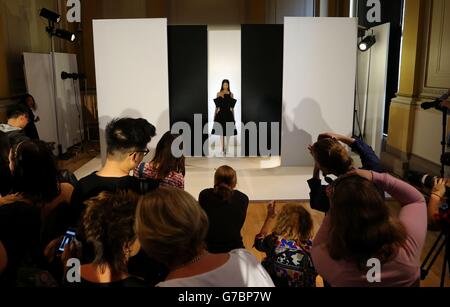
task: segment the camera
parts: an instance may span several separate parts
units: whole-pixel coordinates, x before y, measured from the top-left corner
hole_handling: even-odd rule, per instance
[[[434,180],[441,178],[438,176],[433,176],[429,174],[412,171],[407,172],[407,180],[414,184],[425,187],[429,189],[432,189],[434,185]],[[446,187],[446,197],[450,197],[450,187]]]
[[[433,108],[435,108],[439,110],[443,110],[442,106],[441,108],[441,103],[449,98],[450,94],[450,90],[449,92],[445,94],[433,101],[429,102],[425,102],[421,104],[422,109],[427,110]]]
[[[66,245],[71,243],[76,237],[76,233],[74,229],[68,229],[65,234],[58,248],[57,252],[59,253],[63,253]]]

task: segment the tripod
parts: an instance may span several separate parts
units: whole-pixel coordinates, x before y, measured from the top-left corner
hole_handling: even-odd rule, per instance
[[[444,259],[441,275],[440,287],[444,287],[445,282],[445,278],[447,265],[449,266],[449,275],[450,273],[450,248],[449,233],[449,229],[442,230],[437,239],[428,253],[425,258],[420,268],[421,272],[421,280],[425,279],[438,256],[442,251],[445,247]],[[448,110],[444,107],[441,111],[442,111],[442,138],[441,143],[442,147],[441,156],[442,158],[444,156],[446,149],[447,117]],[[441,158],[441,169],[440,174],[441,178],[445,178],[445,166]],[[428,263],[434,252],[435,252],[433,257],[429,263]],[[438,248],[439,243],[443,240],[443,241]]]
[[[438,256],[442,251],[445,247],[444,259],[442,268],[441,275],[440,287],[444,287],[447,264],[449,265],[449,271],[450,269],[450,251],[449,230],[443,230],[439,235],[437,239],[429,252],[425,258],[422,264],[421,269],[421,280],[425,280],[430,270]],[[430,259],[434,252],[436,253],[434,255],[429,264]],[[438,246],[441,241],[440,247]]]

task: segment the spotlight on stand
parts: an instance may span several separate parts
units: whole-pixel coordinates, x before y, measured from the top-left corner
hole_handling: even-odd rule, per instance
[[[57,29],[54,24],[58,24],[61,20],[61,16],[58,14],[45,8],[41,8],[40,16],[48,20],[49,25],[46,27],[46,31],[51,37],[55,36],[68,41],[73,42],[75,41],[76,37],[77,36],[73,33],[62,29]]]
[[[73,42],[75,41],[76,37],[77,36],[73,33],[62,29],[56,29],[54,33],[55,36],[68,41]]]
[[[370,36],[366,36],[358,45],[358,48],[362,51],[364,52],[368,50],[376,43],[376,39],[374,35],[368,35]]]
[[[58,14],[45,8],[42,8],[40,12],[40,16],[50,21],[51,22],[55,23],[59,23],[61,20],[61,16]]]

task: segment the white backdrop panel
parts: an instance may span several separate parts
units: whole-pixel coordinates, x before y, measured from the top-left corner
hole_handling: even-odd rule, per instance
[[[282,166],[310,166],[314,163],[307,149],[308,145],[313,143],[322,131],[334,131],[348,135],[352,134],[356,67],[357,20],[349,18],[308,18],[286,17],[284,29],[284,65],[283,98],[283,114],[281,152]]]
[[[209,134],[211,132],[214,119],[215,107],[214,99],[216,98],[221,86],[222,80],[229,79],[231,89],[237,102],[234,110],[238,133],[238,136],[232,138],[231,142],[239,142],[241,133],[241,128],[239,124],[241,121],[241,27],[231,27],[209,26],[208,29],[208,111]],[[220,144],[219,137],[212,135],[211,143],[214,141]]]
[[[150,147],[155,148],[158,140],[166,131],[170,130],[169,103],[168,69],[167,30],[167,19],[121,19],[119,20],[93,20],[95,58],[99,120],[102,157],[105,158],[106,146],[104,136],[105,127],[110,120],[116,117],[122,117],[145,118],[156,127],[158,136],[151,143]]]
[[[75,81],[71,79],[62,80],[61,75],[62,71],[69,73],[78,73],[78,68],[76,56],[75,54],[54,53],[55,60],[56,100],[58,116],[57,119],[59,127],[59,137],[63,152],[66,152],[68,148],[82,141],[80,130],[82,130],[83,125],[81,121],[81,98],[79,84],[78,80]]]
[[[368,52],[370,57],[370,66],[367,95],[367,108],[365,126],[365,133],[366,141],[374,150],[377,155],[380,156],[382,144],[385,112],[386,89],[387,83],[388,60],[389,50],[390,23],[386,23],[388,24],[380,25],[372,28],[367,34],[371,34],[372,30],[376,38],[376,44],[372,46]]]
[[[37,105],[37,109],[34,115],[39,116],[40,120],[36,125],[40,138],[45,141],[48,142],[58,143],[56,129],[54,94],[54,90],[52,80],[52,66],[50,54],[38,53],[24,53],[24,70],[27,88],[28,93],[34,97]]]

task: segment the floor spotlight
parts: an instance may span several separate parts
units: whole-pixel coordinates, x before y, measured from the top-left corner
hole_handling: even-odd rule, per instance
[[[72,42],[74,42],[76,38],[76,36],[74,33],[61,29],[56,29],[54,35],[62,39]]]
[[[374,35],[370,35],[368,36],[367,36],[363,39],[362,40],[358,45],[359,49],[364,52],[371,48],[376,42],[376,39]]]
[[[61,16],[58,14],[45,8],[42,8],[40,12],[40,16],[44,18],[45,18],[51,22],[55,23],[59,23],[61,20]]]

